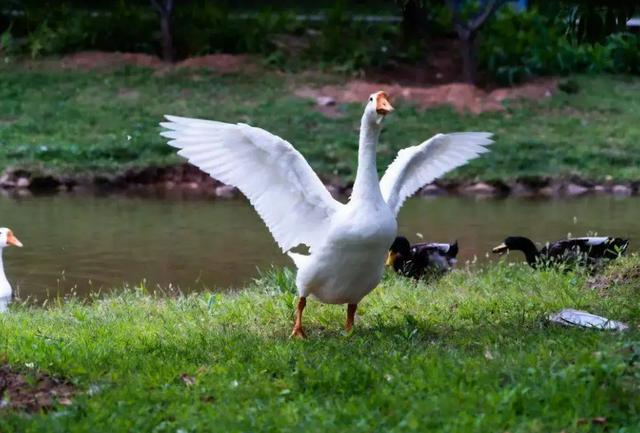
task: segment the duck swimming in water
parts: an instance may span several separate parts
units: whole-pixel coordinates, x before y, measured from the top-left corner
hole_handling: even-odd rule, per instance
[[[627,250],[630,240],[614,237],[583,237],[560,240],[546,244],[540,251],[531,239],[521,236],[508,236],[503,243],[493,248],[492,252],[496,254],[502,254],[510,250],[523,252],[527,263],[534,268],[541,264],[574,264],[591,265],[602,259],[609,260],[616,259]]]
[[[457,255],[459,250],[457,241],[454,243],[419,243],[411,245],[407,238],[402,236],[397,236],[390,248],[386,264],[394,269],[396,273],[409,277],[419,279],[428,271],[444,272],[452,268],[455,264]]]

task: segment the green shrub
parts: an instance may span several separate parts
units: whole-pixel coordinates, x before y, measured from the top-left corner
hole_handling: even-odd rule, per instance
[[[577,42],[575,38],[569,37],[563,15],[551,17],[539,13],[534,9],[519,14],[509,8],[505,8],[487,28],[480,46],[480,58],[482,66],[499,82],[505,84],[513,84],[533,75],[566,74],[580,72],[598,73],[602,72],[621,73],[640,73],[640,36],[627,33],[617,33],[607,36],[602,43]]]
[[[106,10],[92,10],[69,6],[66,2],[50,7],[26,6],[21,10],[22,14],[11,17],[9,28],[10,34],[14,41],[14,51],[35,57],[54,54],[62,54],[79,50],[93,49],[111,51],[125,51],[154,52],[157,38],[154,33],[158,25],[156,17],[144,7],[131,5],[123,0]],[[0,21],[7,21],[7,17],[3,17]]]
[[[608,56],[611,62],[611,72],[640,74],[640,36],[626,33],[624,33],[610,35],[607,40],[607,44]]]
[[[269,63],[290,68],[306,65],[311,62],[349,70],[370,66],[383,66],[400,57],[406,60],[416,58],[423,52],[422,47],[410,46],[399,56],[398,44],[401,38],[398,25],[352,21],[350,11],[345,10],[339,1],[327,12],[327,20],[316,22],[297,21],[293,12],[265,9],[244,14],[242,10],[232,9],[223,2],[193,1],[179,4],[173,15],[174,45],[178,58],[219,52],[230,53],[248,53],[264,55]],[[21,3],[20,14],[13,16],[0,16],[0,25],[9,27],[0,40],[0,48],[4,53],[11,42],[12,51],[36,57],[85,50],[95,50],[156,53],[160,52],[159,20],[152,8],[145,3],[120,0],[113,5],[99,9],[90,9],[66,1],[44,8],[32,2]],[[286,44],[278,43],[286,35],[288,42],[300,45],[294,54]]]
[[[269,54],[276,48],[272,40],[277,34],[294,32],[297,26],[291,13],[278,13],[266,10],[253,16],[241,17],[232,17],[232,10],[210,3],[192,3],[176,9],[174,20],[175,42],[179,58],[215,52]]]
[[[636,8],[633,1],[623,0],[564,0],[556,5],[560,13],[565,17],[562,24],[566,29],[567,35],[577,42],[603,43],[611,34],[625,32],[628,19],[632,17]]]
[[[367,66],[382,66],[389,63],[394,52],[393,45],[398,41],[400,36],[397,26],[381,24],[372,25],[371,23],[352,21],[347,11],[338,5],[329,12],[326,20],[320,27],[316,35],[311,38],[311,44],[304,54],[307,60],[327,64],[332,63],[341,65],[345,69],[357,69]]]
[[[11,24],[7,29],[0,34],[0,54],[3,55],[11,54],[15,48],[15,43],[12,36],[11,30],[12,30]]]
[[[534,12],[525,12],[518,14],[507,7],[489,26],[485,32],[480,49],[480,55],[483,66],[500,82],[513,83],[521,80],[525,77],[539,72],[550,61],[549,57],[553,54],[547,50],[548,46],[560,37],[554,28],[549,26],[547,18]]]

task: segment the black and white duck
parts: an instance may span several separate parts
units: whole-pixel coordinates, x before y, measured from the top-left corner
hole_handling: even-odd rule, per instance
[[[548,243],[539,251],[533,241],[528,238],[520,236],[508,236],[503,243],[493,248],[492,253],[502,254],[510,250],[523,252],[527,263],[534,268],[542,263],[571,264],[580,264],[587,265],[594,264],[603,259],[610,260],[617,258],[627,250],[630,240],[616,237],[583,237],[560,240]]]
[[[407,238],[402,236],[397,236],[390,248],[386,264],[394,268],[397,273],[418,279],[423,276],[425,272],[432,271],[440,272],[447,271],[455,265],[457,255],[459,250],[457,241],[453,243],[419,243],[411,245]]]

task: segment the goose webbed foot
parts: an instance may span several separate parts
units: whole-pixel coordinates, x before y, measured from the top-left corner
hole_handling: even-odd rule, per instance
[[[290,338],[296,338],[305,339],[308,337],[307,336],[303,328],[301,327],[294,327],[290,336]]]

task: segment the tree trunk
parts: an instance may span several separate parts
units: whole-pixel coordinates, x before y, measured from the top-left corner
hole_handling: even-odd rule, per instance
[[[495,14],[498,9],[508,1],[506,0],[488,0],[484,2],[481,11],[470,19],[463,19],[461,15],[460,6],[458,0],[447,0],[446,4],[453,15],[454,27],[458,35],[463,63],[463,73],[464,81],[471,84],[476,84],[477,78],[477,66],[475,46],[475,40],[477,33],[485,24],[490,17]]]
[[[473,84],[475,85],[477,80],[477,65],[475,47],[475,33],[470,31],[466,31],[464,32],[459,32],[459,36],[463,65],[463,78],[466,83]]]
[[[156,10],[160,18],[161,33],[162,55],[163,60],[170,62],[174,61],[173,30],[171,21],[174,5],[173,0],[151,0],[151,4]]]
[[[172,30],[171,20],[170,16],[162,15],[161,18],[161,28],[162,48],[162,52],[163,60],[169,62],[173,62],[174,60],[173,35]]]
[[[409,0],[402,9],[403,18],[402,20],[403,38],[406,45],[408,46],[416,40],[422,39],[428,32],[427,15],[422,2],[415,0]]]

